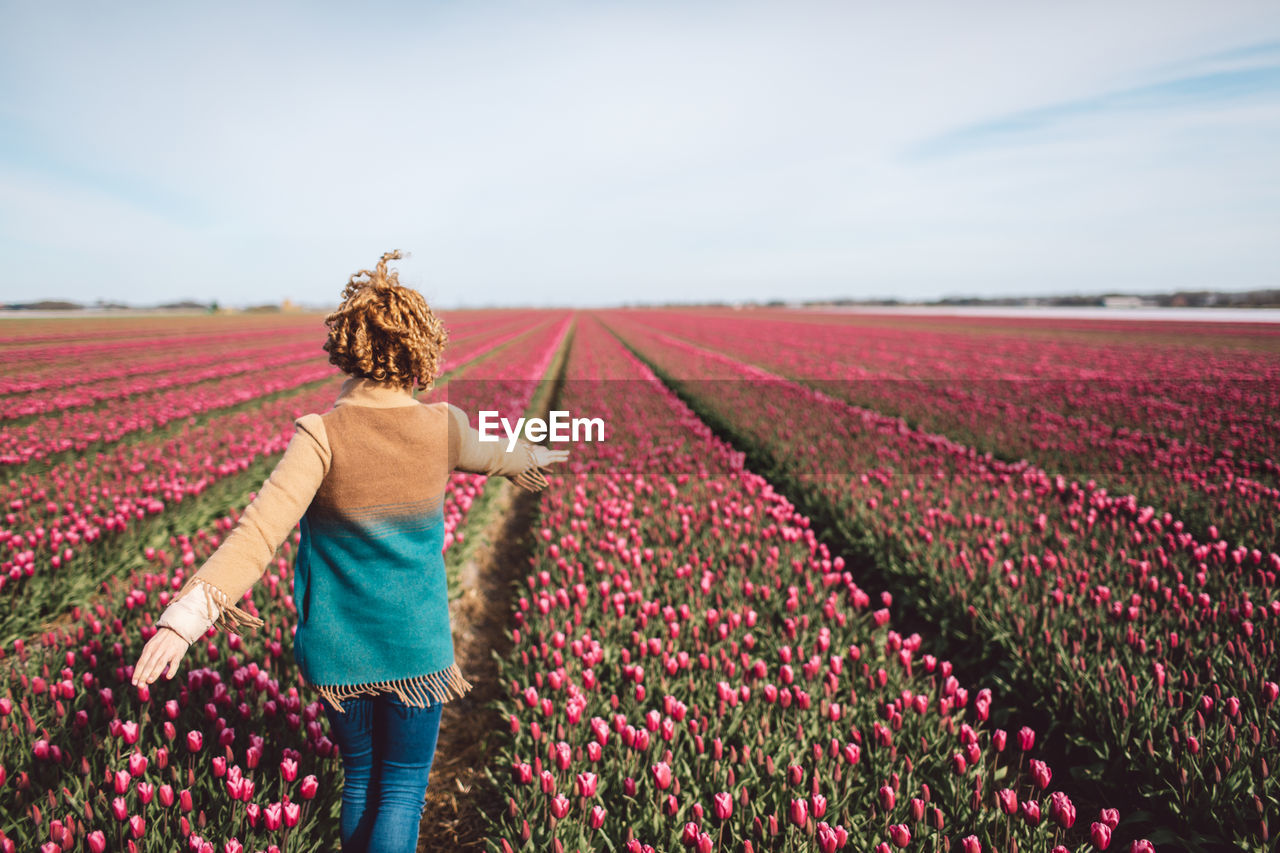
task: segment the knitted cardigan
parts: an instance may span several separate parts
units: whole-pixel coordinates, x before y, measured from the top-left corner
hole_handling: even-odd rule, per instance
[[[528,443],[520,439],[510,452],[505,440],[482,442],[462,411],[449,403],[422,404],[404,387],[353,377],[345,382],[332,410],[302,416],[284,455],[234,529],[198,571],[188,579],[157,622],[194,643],[214,622],[231,631],[242,625],[261,627],[264,622],[235,605],[261,576],[279,546],[300,522],[301,536],[294,572],[293,602],[299,617],[292,650],[302,675],[337,711],[348,696],[389,692],[418,707],[464,695],[471,687],[455,664],[443,556],[445,490],[453,470],[503,476],[533,492],[547,485]]]

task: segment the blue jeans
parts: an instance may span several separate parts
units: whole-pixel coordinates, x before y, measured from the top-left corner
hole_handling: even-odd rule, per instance
[[[330,723],[330,736],[339,748],[345,774],[340,822],[341,853],[415,853],[431,765],[434,755],[443,706],[438,701],[421,708],[406,704],[393,693],[349,697],[341,703],[346,713],[338,713],[325,701],[324,708]]]

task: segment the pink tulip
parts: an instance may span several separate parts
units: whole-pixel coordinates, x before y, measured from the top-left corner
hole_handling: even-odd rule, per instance
[[[555,818],[560,819],[564,818],[568,813],[570,806],[569,800],[562,794],[556,794],[551,800],[549,805],[551,813]]]
[[[651,767],[651,771],[654,777],[656,784],[660,790],[665,790],[670,787],[672,780],[672,771],[669,765],[665,762],[659,762]]]
[[[791,799],[789,809],[789,819],[795,826],[803,828],[807,824],[809,812],[807,800],[802,799]]]
[[[826,797],[820,794],[813,794],[810,799],[811,813],[815,819],[822,818],[825,814],[827,806],[827,801]]]
[[[1108,828],[1113,830],[1118,826],[1119,820],[1119,813],[1118,809],[1111,809],[1105,808],[1100,810],[1100,819]]]
[[[1051,795],[1051,815],[1064,830],[1073,826],[1077,816],[1075,807],[1065,792],[1057,791]]]
[[[1132,841],[1130,849],[1130,853],[1155,853],[1154,845],[1149,841],[1145,839]]]
[[[968,835],[962,841],[963,853],[982,853],[982,848],[980,840],[975,835]]]
[[[908,827],[903,824],[896,824],[889,827],[889,831],[890,837],[894,844],[901,848],[906,847],[910,842],[911,838],[911,834]]]
[[[283,809],[285,826],[290,827],[294,826],[300,821],[301,807],[297,802],[284,803]]]
[[[129,818],[129,825],[132,836],[136,839],[141,838],[145,830],[145,822],[143,818],[137,814]]]
[[[268,805],[262,809],[262,815],[265,827],[268,831],[274,831],[279,829],[283,822],[283,804],[279,802],[275,802]]]
[[[578,773],[576,779],[578,794],[583,797],[591,797],[595,796],[597,788],[597,778],[596,774],[590,772]]]
[[[604,822],[607,812],[602,806],[597,805],[592,808],[589,818],[589,824],[592,829],[600,829]]]
[[[1032,749],[1035,741],[1035,732],[1030,727],[1023,726],[1018,733],[1019,748],[1024,752]]]
[[[87,835],[86,838],[91,853],[103,853],[106,849],[106,835],[100,830],[94,830]]]
[[[1032,774],[1038,787],[1043,790],[1047,788],[1052,777],[1051,769],[1043,762],[1038,760],[1032,759],[1030,763]]]
[[[733,798],[731,794],[726,792],[721,792],[714,795],[714,813],[716,818],[722,821],[730,818],[733,811]]]
[[[880,788],[878,794],[881,808],[885,811],[890,811],[894,808],[896,800],[896,793],[892,787],[887,785]]]
[[[162,784],[156,791],[158,799],[162,806],[168,807],[172,806],[175,800],[175,790],[168,784]]]
[[[1017,813],[1018,809],[1018,800],[1015,791],[1011,789],[1002,789],[997,792],[997,796],[1001,809],[1005,814],[1012,815]]]
[[[300,784],[299,789],[299,794],[303,799],[308,800],[313,799],[318,791],[318,778],[314,775],[306,775]]]
[[[1094,845],[1101,850],[1105,850],[1110,846],[1112,830],[1106,823],[1094,822],[1090,826],[1091,839]]]
[[[838,838],[835,832],[826,822],[818,823],[816,831],[816,839],[821,853],[834,853],[839,847]]]
[[[1023,818],[1028,825],[1034,826],[1039,824],[1041,817],[1041,812],[1039,802],[1032,800],[1021,802],[1021,810]]]
[[[187,733],[187,743],[188,749],[192,752],[198,752],[202,749],[203,741],[203,735],[201,731],[194,730]]]

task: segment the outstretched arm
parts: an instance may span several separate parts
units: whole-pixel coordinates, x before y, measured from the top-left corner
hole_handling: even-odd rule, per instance
[[[504,476],[528,491],[538,491],[546,486],[547,482],[540,468],[567,458],[568,450],[554,450],[519,439],[509,452],[505,441],[481,441],[478,430],[471,427],[466,414],[456,406],[447,403],[450,416],[449,431],[450,469],[482,474]]]
[[[246,509],[235,528],[197,572],[190,577],[155,624],[163,629],[148,642],[134,670],[134,684],[150,683],[168,668],[172,677],[182,653],[215,622],[230,630],[243,624],[258,628],[264,623],[234,604],[259,580],[280,544],[286,539],[308,507],[329,467],[330,453],[320,415],[308,415],[295,421],[298,427],[285,452],[252,503]]]

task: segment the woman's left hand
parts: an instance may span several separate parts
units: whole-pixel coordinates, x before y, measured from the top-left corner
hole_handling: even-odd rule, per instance
[[[136,686],[148,685],[167,671],[167,678],[171,680],[176,674],[179,663],[189,646],[188,642],[175,631],[169,628],[161,627],[145,646],[133,670],[132,683]]]

